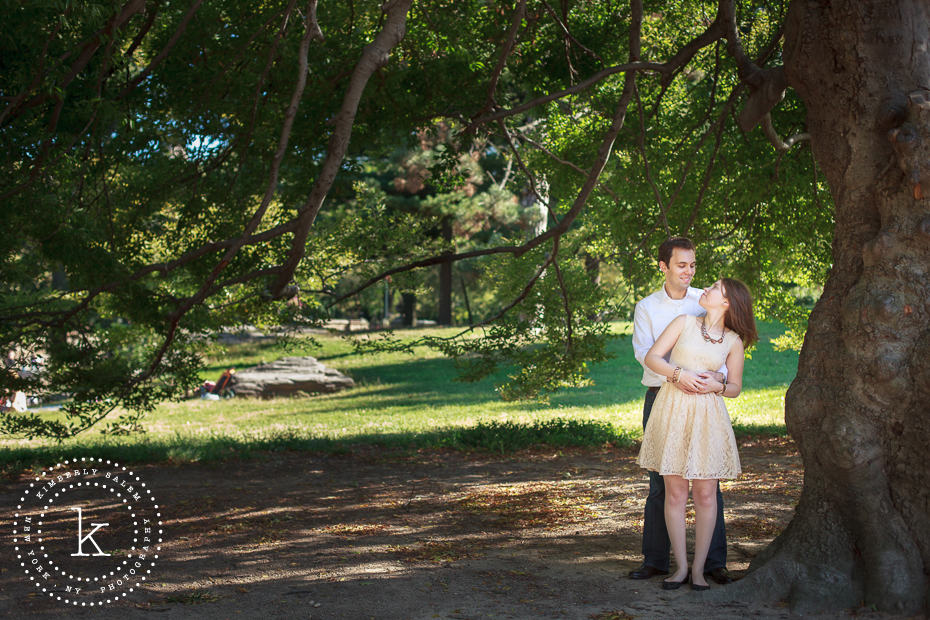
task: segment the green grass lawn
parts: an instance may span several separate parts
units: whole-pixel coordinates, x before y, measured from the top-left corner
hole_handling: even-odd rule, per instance
[[[311,355],[354,378],[358,387],[338,394],[270,400],[234,399],[218,401],[193,400],[163,404],[143,420],[146,433],[111,437],[93,431],[59,444],[47,441],[0,440],[0,464],[79,455],[107,456],[125,461],[205,460],[245,454],[256,450],[299,449],[338,451],[359,443],[409,447],[449,446],[458,448],[511,449],[534,443],[571,444],[630,443],[641,437],[642,371],[632,354],[629,322],[613,323],[617,337],[608,347],[615,358],[592,368],[593,386],[555,392],[547,402],[503,402],[496,393],[493,379],[471,384],[455,381],[454,363],[425,348],[412,354],[392,353],[357,355],[349,342],[336,335],[317,335],[318,348],[299,338],[287,343],[268,341],[216,348],[203,375],[214,380],[225,367],[246,367],[288,355]],[[739,398],[726,400],[737,434],[784,434],[784,393],[797,370],[796,352],[775,352],[769,340],[783,333],[779,324],[760,323],[760,342],[746,366],[743,392]],[[398,331],[399,337],[412,338],[425,333],[440,334],[455,333],[453,329]]]

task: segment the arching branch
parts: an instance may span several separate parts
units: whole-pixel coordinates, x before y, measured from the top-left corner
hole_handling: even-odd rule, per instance
[[[387,16],[383,27],[372,42],[366,46],[352,74],[339,113],[335,116],[334,129],[330,137],[326,155],[318,177],[306,201],[300,207],[290,251],[282,266],[281,273],[271,288],[272,297],[278,297],[285,290],[306,250],[306,242],[309,232],[342,164],[350,139],[357,109],[367,83],[376,70],[387,63],[391,51],[401,40],[405,34],[407,16],[412,0],[391,0],[382,7]]]
[[[526,14],[526,0],[518,0],[512,16],[510,29],[508,33],[508,37],[502,49],[497,63],[490,77],[485,106],[474,115],[478,116],[495,106],[494,97],[499,79],[506,64],[507,60],[513,51],[520,26]]]
[[[533,108],[570,95],[586,91],[592,86],[610,76],[619,73],[639,71],[650,71],[661,72],[666,70],[666,65],[661,63],[633,61],[604,69],[573,86],[556,92],[550,93],[509,109],[504,109],[493,112],[473,120],[466,130],[524,112]]]
[[[164,355],[170,346],[181,319],[191,308],[201,303],[215,290],[213,285],[260,223],[277,188],[279,169],[286,152],[298,107],[306,85],[310,42],[322,36],[318,25],[311,22],[311,10],[318,0],[309,0],[308,9],[304,18],[304,34],[301,40],[297,75],[292,96],[286,111],[279,138],[278,146],[273,158],[269,173],[269,178],[262,201],[240,237],[227,250],[202,283],[197,293],[184,300],[169,316],[169,328],[166,333],[163,344],[153,357],[148,369],[142,376],[143,380],[154,374]]]
[[[810,134],[805,132],[795,134],[783,141],[774,127],[770,112],[763,117],[762,124],[763,130],[767,138],[777,151],[782,152],[788,151],[795,144],[802,141],[809,141],[811,138]]]

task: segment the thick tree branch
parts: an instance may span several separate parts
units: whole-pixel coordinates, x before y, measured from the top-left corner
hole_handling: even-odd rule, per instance
[[[277,148],[273,156],[265,192],[260,205],[243,231],[240,243],[229,248],[224,261],[228,262],[257,228],[265,215],[278,186],[280,167],[285,155],[301,98],[305,89],[307,78],[309,45],[311,40],[323,41],[323,34],[315,20],[317,0],[310,0],[305,21],[305,33],[300,47],[297,78],[289,104],[286,110]],[[283,35],[284,27],[283,24],[268,60],[263,77],[270,71],[274,50]],[[292,0],[288,7],[285,24],[296,3],[296,0]],[[255,106],[253,106],[253,116],[255,113]],[[256,106],[258,100],[256,95]]]
[[[368,81],[375,71],[388,62],[390,52],[402,39],[405,33],[407,16],[412,0],[390,0],[381,8],[388,14],[384,26],[372,42],[366,46],[353,72],[339,112],[336,116],[326,155],[318,177],[307,199],[299,209],[299,214],[289,254],[283,263],[280,275],[271,288],[272,297],[277,297],[285,290],[306,250],[306,242],[309,232],[342,164],[347,149],[359,103]]]
[[[269,180],[261,203],[240,237],[229,247],[224,255],[204,280],[196,294],[188,298],[176,308],[169,318],[170,324],[165,336],[163,344],[154,356],[147,370],[142,376],[143,380],[153,375],[172,342],[181,318],[192,308],[206,299],[214,288],[214,283],[233,258],[260,223],[277,188],[279,169],[285,154],[300,101],[306,85],[310,42],[322,35],[318,25],[311,23],[311,16],[317,0],[309,0],[307,12],[304,19],[304,34],[300,44],[298,68],[296,81],[281,130],[278,146],[273,158],[269,173]],[[278,272],[276,267],[272,272]]]
[[[729,53],[736,62],[739,78],[754,89],[762,86],[764,78],[762,69],[750,60],[743,49],[737,29],[735,0],[720,0],[718,7],[718,19],[722,20]]]
[[[128,58],[132,56],[152,27],[158,14],[159,7],[161,3],[160,0],[154,3],[155,6],[146,10],[146,20],[142,27],[124,52],[124,56]]]
[[[783,99],[787,86],[787,82],[783,65],[763,70],[756,64],[749,60],[744,51],[737,30],[735,8],[735,0],[719,0],[719,14],[724,21],[728,51],[737,63],[739,78],[749,86],[750,93],[745,105],[739,115],[738,124],[743,131],[749,131],[762,121],[765,116]]]

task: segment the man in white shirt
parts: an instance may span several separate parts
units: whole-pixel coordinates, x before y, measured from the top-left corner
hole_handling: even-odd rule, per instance
[[[632,342],[636,359],[643,367],[642,383],[647,387],[644,406],[643,425],[645,429],[657,392],[666,378],[645,367],[645,355],[672,320],[682,314],[701,316],[706,312],[698,303],[702,290],[689,286],[695,274],[695,251],[693,243],[687,238],[671,237],[659,246],[659,267],[665,277],[663,288],[638,302],[635,309]],[[650,486],[645,508],[642,551],[644,559],[642,565],[628,574],[632,579],[647,579],[655,575],[668,575],[670,545],[664,517],[665,488],[662,476],[656,472],[649,472]],[[722,585],[731,582],[726,566],[726,542],[722,499],[718,483],[717,500],[718,512],[716,524],[705,566],[709,576]],[[722,373],[704,373],[701,392],[716,392],[722,388],[725,377]],[[688,391],[681,384],[675,383],[674,387]]]

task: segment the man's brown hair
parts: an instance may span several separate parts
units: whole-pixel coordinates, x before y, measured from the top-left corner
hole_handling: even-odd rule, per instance
[[[663,262],[669,267],[674,248],[694,251],[695,247],[692,241],[685,237],[670,237],[660,244],[658,251],[658,258],[659,262]]]

